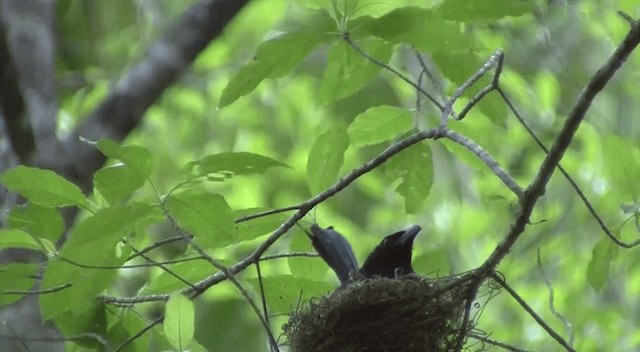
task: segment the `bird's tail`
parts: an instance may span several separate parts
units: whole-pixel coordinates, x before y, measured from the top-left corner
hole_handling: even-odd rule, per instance
[[[343,285],[349,280],[350,273],[358,270],[358,263],[351,246],[345,238],[331,227],[324,229],[320,228],[317,224],[313,224],[310,228],[311,232],[309,236],[315,249],[323,259],[334,271]]]

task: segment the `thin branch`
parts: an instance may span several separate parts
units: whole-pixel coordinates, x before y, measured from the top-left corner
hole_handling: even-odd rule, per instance
[[[469,333],[468,336],[484,343],[498,347],[499,347],[505,350],[513,352],[529,352],[529,351],[515,347],[499,341],[491,339],[491,338],[473,333]]]
[[[485,97],[485,96],[496,88],[491,85],[490,85],[483,88],[475,95],[471,98],[457,117],[457,120],[461,120],[464,119],[471,109]]]
[[[115,347],[114,352],[119,352],[121,351],[127,346],[138,338],[145,334],[148,331],[157,325],[162,323],[164,319],[164,318],[163,314],[162,316],[158,317],[141,329],[135,334],[132,335],[124,341],[116,348]]]
[[[255,265],[258,279],[259,286],[259,290],[261,299],[262,306],[264,318],[266,322],[267,325],[270,326],[268,311],[264,287],[263,283],[263,279],[260,267],[260,261],[256,261]],[[272,352],[276,351],[273,347],[278,345],[278,344],[277,340],[274,345],[270,346]]]
[[[317,205],[341,191],[361,176],[371,171],[388,160],[388,159],[409,147],[426,139],[437,139],[443,137],[442,130],[437,128],[418,132],[391,145],[378,155],[366,163],[352,171],[326,190],[301,204],[296,212],[291,216],[249,255],[227,269],[233,275],[242,271],[261,257],[264,252],[310,211]],[[158,294],[156,295],[125,297],[118,297],[99,295],[98,298],[105,303],[117,305],[128,305],[145,302],[158,301],[165,301],[169,299],[170,294]],[[227,273],[219,272],[193,285],[201,292],[214,285],[227,279]],[[191,288],[186,288],[180,292],[188,295],[194,292]]]
[[[508,292],[516,301],[535,321],[553,338],[562,346],[565,350],[574,352],[575,350],[555,331],[522,299],[515,290],[510,287],[501,277],[494,273],[491,273],[491,278]]]
[[[628,249],[640,245],[640,239],[630,242],[621,241],[608,227],[602,218],[597,212],[577,183],[573,179],[562,165],[558,164],[558,168],[563,175],[570,184],[589,211],[594,219],[596,220],[601,228],[605,233],[613,242],[622,247]],[[499,85],[496,89],[499,94],[505,102],[516,118],[534,140],[539,147],[547,154],[550,153],[548,149],[527,123],[524,118],[516,108],[502,88]]]
[[[520,199],[522,199],[524,195],[524,189],[520,186],[517,183],[500,165],[490,154],[479,145],[467,137],[449,129],[444,129],[444,137],[464,147],[476,155],[503,183]]]
[[[161,207],[165,215],[173,226],[183,238],[183,240],[191,246],[194,250],[214,267],[224,273],[229,281],[231,281],[253,309],[265,329],[273,350],[278,352],[277,342],[266,319],[266,317],[261,314],[260,310],[253,299],[248,292],[229,270],[228,268],[216,260],[194,241],[192,236],[184,231],[175,220],[168,210],[163,201]],[[192,298],[192,299],[198,296],[203,291],[194,286],[189,287],[196,293]]]
[[[189,287],[196,289],[193,285],[193,284],[183,278],[165,265],[161,263],[155,261],[146,255],[142,254],[141,256],[150,263],[154,265],[175,278]],[[132,246],[129,247],[133,249],[132,250],[136,251],[136,249]]]
[[[61,291],[72,286],[72,283],[67,283],[51,288],[45,289],[35,290],[6,290],[0,291],[0,294],[15,295],[40,295],[54,293]]]
[[[241,217],[235,220],[236,225],[238,223],[244,222],[258,218],[289,211],[296,210],[299,208],[299,205],[295,205],[282,208],[274,209],[269,210],[248,215]],[[175,236],[169,237],[153,243],[150,245],[129,256],[126,261],[129,261],[141,255],[165,245],[179,241],[183,240],[182,236]]]
[[[293,257],[319,257],[319,254],[314,252],[292,252],[290,253],[286,253],[267,256],[260,257],[260,261],[264,261],[269,260],[284,258]]]
[[[441,116],[440,126],[442,127],[446,126],[449,116],[453,115],[453,106],[459,97],[468,89],[488,72],[492,68],[498,64],[498,67],[492,81],[492,86],[497,80],[497,78],[502,70],[503,57],[504,55],[502,49],[498,49],[491,56],[484,65],[460,86],[456,90],[446,104]]]
[[[295,205],[293,206],[285,207],[283,208],[273,209],[241,217],[235,220],[235,223],[239,223],[244,222],[258,218],[285,212],[291,211],[298,210],[300,206],[299,205]]]
[[[390,66],[386,64],[371,56],[353,42],[351,38],[348,33],[344,33],[342,37],[350,46],[366,59],[375,64],[394,74],[401,79],[421,93],[437,107],[440,111],[444,111],[445,107],[439,102],[429,93],[409,78],[397,70]]]
[[[605,86],[640,42],[640,25],[636,22],[620,45],[606,63],[599,69],[580,94],[574,107],[568,116],[562,129],[546,157],[542,163],[536,176],[525,192],[524,196],[520,202],[521,209],[519,214],[506,237],[501,241],[482,266],[482,272],[487,273],[493,270],[507,254],[515,242],[523,232],[535,205],[540,197],[544,194],[546,186],[558,165],[561,158],[571,142],[573,137],[595,97]]]
[[[569,336],[568,344],[573,347],[574,337],[574,333],[572,325],[568,319],[561,314],[555,309],[554,300],[554,290],[552,285],[544,270],[541,260],[540,255],[540,251],[538,248],[537,255],[537,262],[540,272],[543,277],[549,292],[549,309],[553,315],[557,317],[564,325],[566,331]]]

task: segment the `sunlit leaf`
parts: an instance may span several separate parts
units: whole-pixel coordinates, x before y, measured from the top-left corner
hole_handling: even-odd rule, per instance
[[[396,138],[409,130],[413,127],[412,113],[405,109],[389,106],[376,106],[369,109],[356,117],[349,127],[347,131],[351,140],[355,145],[362,146],[374,144]]]
[[[617,136],[611,135],[604,140],[603,151],[603,155],[605,155],[604,162],[606,166],[604,169],[608,174],[611,180],[611,189],[624,197],[621,202],[624,201],[638,200],[640,197],[640,184],[638,181],[640,178],[640,150],[636,144]]]
[[[126,199],[128,197],[136,190],[143,186],[145,179],[141,177],[127,165],[120,164],[118,165],[108,166],[97,171],[94,175],[94,187],[106,201],[112,204],[117,201]]]
[[[364,27],[374,35],[393,43],[406,43],[413,46],[420,51],[431,52],[445,49],[447,52],[460,51],[468,51],[474,44],[469,35],[465,34],[459,23],[444,20],[432,10],[414,7],[402,7],[394,10],[377,19],[370,21]]]
[[[287,33],[263,43],[259,47],[253,61],[242,67],[238,73],[231,79],[225,88],[220,98],[219,107],[224,107],[234,102],[241,97],[253,91],[261,81],[267,78],[277,78],[282,77],[290,73],[311,51],[323,38],[322,36],[304,33]]]
[[[0,180],[9,190],[19,193],[30,201],[36,204],[47,207],[60,207],[72,205],[82,207],[86,205],[86,199],[79,187],[53,172],[53,171],[29,167],[21,165],[6,171],[0,176]]]
[[[606,286],[610,279],[610,275],[611,265],[614,259],[616,258],[620,248],[612,241],[608,238],[604,238],[599,241],[593,249],[592,256],[587,268],[587,278],[590,285],[595,289],[599,291]]]
[[[194,332],[194,319],[195,315],[193,303],[187,298],[180,294],[175,294],[170,297],[165,306],[165,317],[163,323],[164,332],[168,340],[178,351],[182,351],[188,348],[192,343]]]
[[[307,161],[307,178],[310,190],[312,194],[316,194],[324,190],[336,181],[341,167],[344,161],[344,154],[349,144],[349,138],[346,132],[342,129],[338,129],[334,128],[318,136],[311,149]]]
[[[558,80],[553,73],[545,70],[540,72],[536,77],[535,84],[536,95],[540,102],[541,108],[551,112],[555,111],[561,97],[562,88]]]
[[[197,244],[204,248],[216,248],[226,246],[235,242],[236,235],[233,214],[225,199],[222,195],[195,191],[188,191],[171,195],[167,198],[166,205],[169,211],[176,220],[180,226],[194,236]]]
[[[430,192],[433,181],[433,168],[431,150],[427,143],[418,143],[400,152],[398,155],[391,158],[386,164],[386,171],[392,179],[401,181],[396,190],[405,200],[405,208],[408,213],[418,213]]]
[[[484,0],[480,1],[474,0],[444,0],[437,8],[439,14],[443,19],[465,22],[495,21],[507,16],[511,16],[515,17],[530,14],[536,2],[521,0]]]
[[[320,84],[320,95],[323,101],[328,103],[348,96],[356,92],[380,72],[381,68],[364,57],[344,41],[338,41],[329,49],[327,66]],[[388,63],[392,52],[392,44],[377,38],[368,37],[358,40],[352,39],[356,45],[370,56],[383,63]]]
[[[221,153],[208,155],[198,161],[192,162],[188,165],[194,175],[220,175],[223,179],[235,175],[241,175],[260,174],[266,172],[269,168],[276,167],[289,167],[286,164],[266,156],[247,152],[225,152]]]
[[[107,157],[121,161],[130,168],[132,172],[142,179],[146,179],[151,173],[153,169],[153,164],[151,152],[146,148],[138,145],[122,146],[111,140],[103,139],[97,143],[97,148]]]

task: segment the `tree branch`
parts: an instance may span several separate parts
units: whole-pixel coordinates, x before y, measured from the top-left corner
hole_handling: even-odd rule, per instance
[[[540,197],[544,194],[546,186],[558,165],[561,158],[571,142],[573,137],[595,97],[604,87],[626,60],[640,42],[640,26],[639,22],[634,22],[630,30],[622,42],[603,66],[599,69],[580,94],[562,129],[548,153],[532,183],[528,186],[520,203],[521,209],[519,214],[506,237],[502,240],[481,267],[484,274],[493,270],[507,254],[515,242],[523,232],[535,205]]]

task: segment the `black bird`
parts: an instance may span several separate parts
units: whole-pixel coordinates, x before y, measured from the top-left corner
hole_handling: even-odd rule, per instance
[[[403,231],[400,231],[385,237],[376,248],[372,251],[359,271],[364,277],[369,278],[376,276],[390,278],[414,273],[411,263],[413,242],[415,238],[421,230],[421,226],[414,225]]]
[[[358,271],[358,263],[351,246],[347,240],[341,234],[334,230],[331,226],[325,229],[320,228],[317,224],[313,224],[310,228],[312,234],[308,234],[312,242],[313,246],[326,263],[333,269],[343,286],[349,281],[350,273]]]

